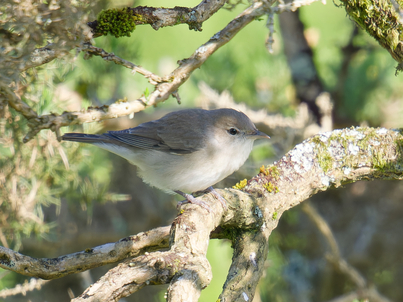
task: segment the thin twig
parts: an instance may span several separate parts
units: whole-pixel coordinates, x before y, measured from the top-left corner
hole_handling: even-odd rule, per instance
[[[0,291],[0,298],[6,298],[10,296],[14,296],[20,294],[24,295],[25,296],[27,292],[35,290],[40,290],[44,284],[48,283],[50,281],[46,280],[39,279],[33,278],[32,277],[28,283],[27,279],[22,285],[20,284],[16,285],[14,288],[8,289],[4,289]]]
[[[94,46],[89,43],[84,43],[80,48],[81,51],[85,51],[92,55],[100,56],[106,61],[111,61],[118,65],[120,65],[132,70],[134,72],[140,73],[150,80],[151,84],[155,85],[158,83],[162,82],[162,78],[158,76],[142,67],[131,62],[123,59],[117,56],[113,53],[109,53],[102,49]]]
[[[327,222],[312,205],[309,201],[302,204],[302,209],[316,226],[323,236],[331,249],[331,252],[326,255],[326,259],[334,265],[338,270],[344,274],[355,284],[357,288],[356,292],[351,293],[345,296],[337,298],[331,301],[345,302],[343,301],[353,301],[349,299],[355,295],[360,298],[371,298],[371,301],[382,302],[390,302],[390,300],[380,294],[374,286],[370,286],[366,279],[351,265],[342,257],[336,240]]]

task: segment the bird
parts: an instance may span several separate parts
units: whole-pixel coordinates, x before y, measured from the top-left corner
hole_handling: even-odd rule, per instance
[[[118,131],[109,131],[103,134],[66,133],[62,136],[62,140],[91,144],[121,156],[138,167],[138,173],[145,183],[171,194],[179,194],[187,199],[177,204],[189,203],[197,204],[210,211],[210,207],[200,200],[193,197],[192,193],[203,191],[211,192],[222,204],[227,209],[225,199],[211,187],[237,170],[243,165],[252,150],[254,141],[258,139],[270,139],[268,135],[258,130],[251,120],[243,113],[234,109],[226,108],[211,110],[193,108],[171,112],[159,119],[143,123],[136,127]]]

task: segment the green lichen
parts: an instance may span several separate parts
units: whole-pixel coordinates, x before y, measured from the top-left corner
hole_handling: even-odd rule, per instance
[[[270,193],[275,192],[273,193],[278,193],[279,191],[278,187],[273,184],[273,183],[270,182],[266,184],[263,184],[263,187]]]
[[[263,164],[260,168],[259,173],[261,173],[265,175],[265,176],[269,176],[273,177],[274,180],[278,180],[280,175],[279,171],[277,167],[273,165],[265,167]]]
[[[97,20],[98,22],[96,30],[98,34],[99,33],[103,35],[111,34],[115,36],[116,38],[124,36],[130,37],[131,33],[135,28],[135,21],[142,21],[142,17],[139,15],[133,15],[132,11],[128,8],[117,9],[116,7],[112,9],[102,10],[99,14]]]
[[[394,140],[397,156],[396,160],[387,160],[385,157],[385,151],[381,148],[374,149],[372,152],[373,153],[372,160],[372,166],[376,169],[382,173],[390,171],[396,171],[397,169],[402,170],[403,168],[403,140],[401,139]]]
[[[275,220],[277,219],[278,213],[276,212],[274,212],[272,216],[272,219]]]
[[[175,25],[182,24],[182,23],[186,23],[187,20],[186,15],[187,14],[179,14],[176,19],[176,21]]]
[[[330,153],[327,149],[328,145],[321,141],[319,136],[315,136],[312,140],[315,144],[316,151],[318,163],[321,168],[325,173],[329,171],[333,166],[333,159]],[[329,144],[331,140],[329,138],[328,142]]]
[[[368,32],[373,37],[377,40],[379,44],[390,52],[392,56],[397,62],[402,63],[403,58],[397,47],[403,41],[403,27],[398,15],[390,1],[384,0],[341,0],[341,1],[350,17],[362,28]]]
[[[325,173],[329,171],[332,167],[333,165],[333,160],[329,152],[321,152],[319,153],[318,154],[318,163]],[[324,150],[322,149],[321,149],[322,151]]]
[[[242,190],[247,184],[247,179],[243,179],[245,180],[242,180],[232,187],[234,189]]]

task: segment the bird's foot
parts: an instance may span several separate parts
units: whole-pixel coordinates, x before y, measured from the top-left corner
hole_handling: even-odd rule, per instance
[[[212,194],[214,197],[220,201],[223,207],[224,211],[227,211],[228,209],[226,200],[211,186],[206,189],[207,192]]]
[[[208,211],[210,214],[212,211],[212,210],[209,205],[205,203],[205,202],[194,197],[190,194],[185,193],[178,190],[177,189],[176,193],[187,199],[179,202],[178,202],[177,206],[178,210],[182,205],[189,203],[198,205],[202,207]]]

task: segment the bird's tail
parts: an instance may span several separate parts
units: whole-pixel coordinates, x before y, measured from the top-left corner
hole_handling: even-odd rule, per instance
[[[84,143],[91,143],[89,144],[105,142],[109,138],[103,135],[93,134],[72,133],[67,133],[62,136],[62,140],[68,141],[72,141]]]

